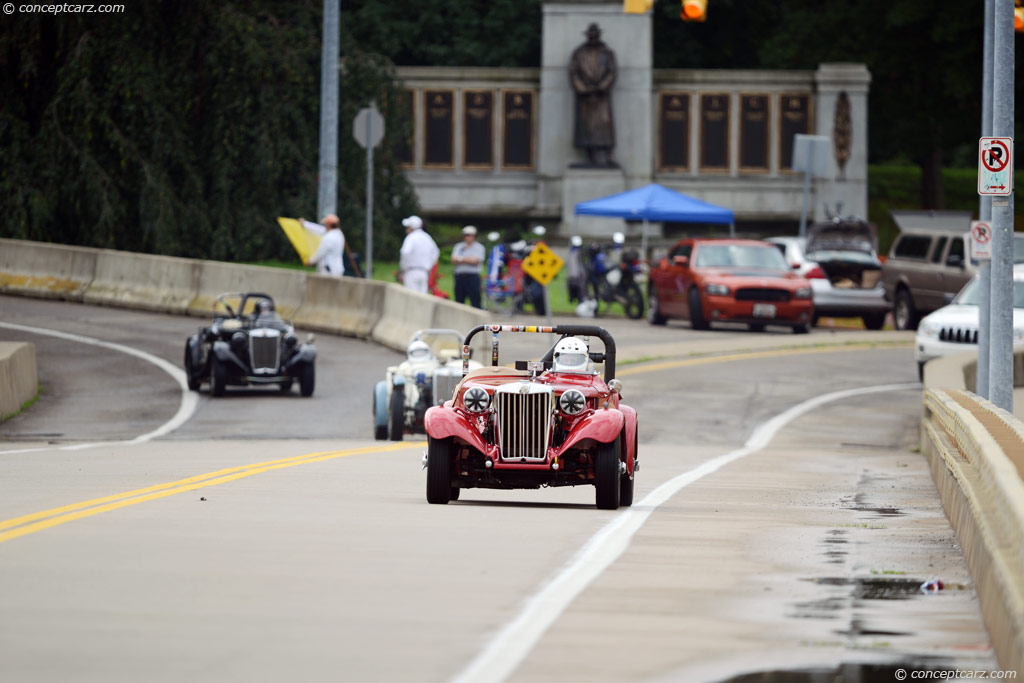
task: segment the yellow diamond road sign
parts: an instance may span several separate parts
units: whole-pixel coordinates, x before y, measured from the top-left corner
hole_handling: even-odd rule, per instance
[[[523,262],[522,268],[524,272],[543,286],[547,286],[555,277],[563,265],[562,259],[558,256],[543,242],[539,242]]]

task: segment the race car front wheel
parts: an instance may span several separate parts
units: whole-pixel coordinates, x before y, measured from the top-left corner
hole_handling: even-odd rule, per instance
[[[426,495],[428,503],[435,504],[447,504],[452,498],[452,459],[453,441],[451,437],[440,439],[433,439],[428,436],[427,469]]]
[[[621,443],[621,436],[609,443],[598,443],[595,465],[596,508],[601,509],[618,509],[620,502],[620,479],[619,454]]]

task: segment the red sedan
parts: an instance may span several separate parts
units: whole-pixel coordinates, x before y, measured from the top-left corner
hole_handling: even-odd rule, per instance
[[[710,322],[731,322],[746,323],[752,331],[760,331],[768,324],[791,326],[795,333],[807,333],[813,317],[812,287],[806,279],[791,271],[778,249],[770,244],[756,240],[734,239],[690,238],[679,241],[650,273],[648,296],[648,322],[661,326],[669,318],[689,319],[694,329],[708,329]]]

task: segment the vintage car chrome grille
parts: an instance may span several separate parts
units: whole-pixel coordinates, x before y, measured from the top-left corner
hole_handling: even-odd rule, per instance
[[[455,388],[462,378],[461,372],[461,368],[457,369],[440,368],[434,372],[433,381],[433,402],[437,405],[441,405],[446,401],[453,399]]]
[[[978,344],[978,331],[969,328],[949,327],[942,327],[939,332],[939,340],[944,342]]]
[[[254,329],[249,332],[249,350],[251,370],[254,375],[268,375],[277,374],[280,361],[280,331],[272,329]]]
[[[742,288],[736,290],[735,297],[737,301],[781,302],[786,302],[790,301],[790,293],[783,289],[759,288]]]
[[[547,391],[530,393],[497,392],[494,397],[496,410],[498,441],[502,460],[542,460],[546,458],[550,423],[552,392]]]

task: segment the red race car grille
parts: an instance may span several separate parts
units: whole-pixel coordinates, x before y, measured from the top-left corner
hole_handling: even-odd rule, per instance
[[[546,459],[551,409],[551,392],[525,394],[495,393],[498,431],[498,440],[502,460],[524,460],[537,461]]]
[[[789,292],[782,289],[760,288],[744,288],[736,290],[735,299],[738,301],[780,302],[789,302],[791,297]]]

